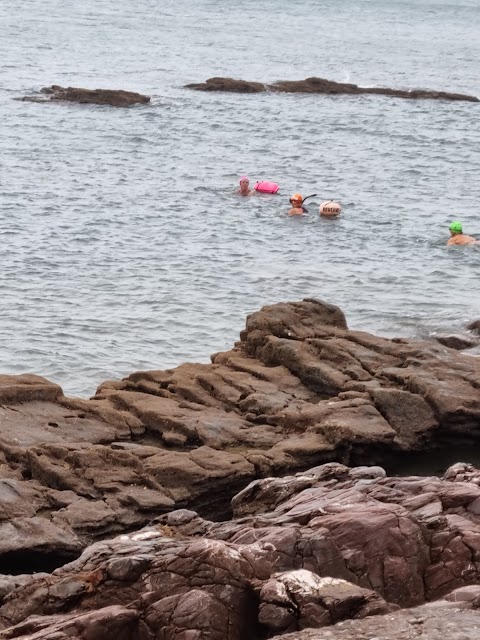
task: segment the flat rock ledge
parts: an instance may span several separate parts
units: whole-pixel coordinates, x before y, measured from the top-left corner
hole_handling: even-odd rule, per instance
[[[374,640],[411,640],[418,637],[427,640],[478,640],[480,627],[480,470],[461,462],[448,469],[444,477],[388,477],[382,467],[349,467],[331,462],[286,478],[270,478],[255,481],[233,499],[234,519],[220,523],[205,520],[192,510],[181,509],[162,515],[145,528],[90,545],[76,560],[49,573],[17,576],[0,576],[0,638],[28,640],[261,640],[280,637],[293,640]]]
[[[42,88],[38,94],[19,98],[20,101],[43,103],[48,102],[73,102],[81,104],[88,104],[105,105],[119,107],[128,107],[140,104],[146,104],[150,102],[150,97],[139,93],[120,90],[94,89],[95,90],[73,87],[62,87],[58,85],[51,85],[53,86]]]
[[[361,94],[382,95],[410,99],[425,99],[459,101],[479,102],[479,98],[468,95],[441,91],[417,89],[407,90],[378,87],[360,87],[354,84],[337,82],[317,77],[313,77],[297,81],[279,81],[272,84],[267,84],[223,77],[213,77],[202,83],[187,84],[185,88],[201,91],[209,91],[243,93],[259,93],[264,91],[287,93],[300,93],[338,95],[357,95]]]
[[[231,517],[230,498],[255,480],[271,476],[282,476],[333,461],[348,465],[382,464],[414,452],[427,451],[432,461],[439,447],[453,448],[459,443],[477,447],[480,434],[480,359],[428,340],[387,339],[348,329],[345,317],[340,308],[309,298],[300,302],[274,304],[250,315],[234,349],[213,355],[211,364],[184,364],[172,370],[136,372],[123,380],[102,383],[92,400],[65,397],[60,387],[35,375],[0,376],[0,574],[16,574],[51,570],[76,557],[93,542],[143,527],[160,515],[181,508],[192,509],[213,521]]]

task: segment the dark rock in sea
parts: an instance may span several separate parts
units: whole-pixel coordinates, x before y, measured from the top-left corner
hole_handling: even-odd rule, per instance
[[[150,102],[150,97],[138,93],[120,90],[114,90],[98,89],[92,90],[73,87],[63,87],[56,85],[43,88],[40,92],[41,95],[27,96],[19,99],[23,101],[36,102],[66,101],[64,102],[74,102],[82,104],[89,104],[106,105],[120,107],[127,107],[139,104],[146,104]]]
[[[4,587],[0,617],[1,637],[43,640],[67,638],[140,640],[186,638],[202,640],[262,640],[295,631],[291,638],[399,638],[420,623],[433,632],[424,638],[454,638],[452,620],[467,632],[458,611],[462,610],[469,625],[480,618],[469,614],[480,606],[480,505],[480,471],[467,464],[456,464],[443,477],[388,477],[380,467],[349,468],[335,462],[286,478],[271,478],[255,481],[234,499],[235,519],[218,524],[201,518],[194,511],[178,510],[162,516],[142,530],[93,544],[77,559],[47,575],[22,576]],[[401,612],[398,607],[410,607],[443,597],[442,601]],[[330,636],[312,633],[329,625]],[[478,638],[467,633],[463,638]]]
[[[186,85],[185,88],[204,91],[218,91],[240,93],[258,93],[266,90],[266,85],[258,82],[251,82],[229,78],[215,77],[207,80],[205,83],[191,84]]]
[[[477,97],[462,94],[439,91],[414,89],[410,90],[406,90],[378,87],[360,87],[354,84],[340,83],[320,78],[312,77],[302,81],[281,81],[268,86],[271,90],[290,93],[311,93],[334,94],[347,94],[351,95],[366,94],[383,95],[402,98],[413,99],[431,99],[479,102]]]
[[[458,350],[463,350],[472,348],[479,345],[480,342],[479,339],[474,337],[470,335],[460,334],[446,334],[442,335],[437,335],[433,337],[440,343],[450,348]]]
[[[364,94],[383,95],[394,97],[410,99],[426,99],[479,102],[479,98],[463,94],[440,91],[415,89],[407,90],[378,87],[360,87],[354,84],[337,82],[321,78],[313,77],[298,81],[279,81],[272,84],[265,84],[227,78],[217,77],[209,79],[204,83],[190,84],[185,86],[193,90],[255,93],[263,91],[270,91],[286,93],[309,93],[335,95],[339,94],[354,95]]]
[[[0,376],[0,573],[26,573],[30,564],[37,571],[48,571],[73,558],[89,543],[142,527],[161,514],[186,506],[207,518],[222,519],[230,516],[230,498],[256,478],[286,474],[335,460],[348,464],[376,464],[414,452],[427,451],[433,461],[437,447],[454,447],[458,441],[473,446],[480,438],[480,360],[430,341],[382,338],[349,329],[339,308],[311,299],[300,302],[271,305],[249,316],[240,340],[232,350],[212,356],[212,364],[185,364],[171,370],[138,372],[123,380],[103,383],[92,400],[65,397],[60,387],[36,376]]]
[[[469,324],[468,324],[466,328],[470,331],[471,331],[479,335],[480,335],[480,319],[474,321]]]

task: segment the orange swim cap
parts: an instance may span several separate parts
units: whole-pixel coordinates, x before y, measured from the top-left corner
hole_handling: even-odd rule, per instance
[[[302,202],[303,200],[303,198],[301,194],[297,193],[295,193],[290,199],[291,202]]]

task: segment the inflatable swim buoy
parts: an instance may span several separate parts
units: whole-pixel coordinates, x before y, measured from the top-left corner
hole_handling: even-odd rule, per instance
[[[341,211],[341,206],[339,203],[332,201],[326,201],[322,202],[319,208],[319,212],[321,216],[330,217],[334,217],[339,215]]]
[[[256,191],[261,193],[276,194],[280,189],[279,185],[273,182],[267,181],[261,181],[256,183],[254,188]]]

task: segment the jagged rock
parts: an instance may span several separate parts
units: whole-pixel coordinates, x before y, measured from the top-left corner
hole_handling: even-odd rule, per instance
[[[120,107],[127,107],[139,104],[146,104],[150,102],[150,97],[138,93],[121,90],[93,89],[93,90],[75,87],[62,87],[58,85],[54,85],[41,89],[40,95],[26,96],[20,99],[21,101],[36,102],[47,102],[56,101],[75,102],[81,104],[89,104],[106,105]]]
[[[268,542],[281,548],[286,569],[298,566],[308,568],[318,574],[343,578],[374,590],[391,602],[409,606],[440,597],[450,589],[477,582],[480,578],[480,564],[473,560],[480,552],[480,472],[471,466],[458,463],[448,470],[444,479],[433,477],[387,478],[377,471],[369,478],[366,472],[359,473],[337,464],[329,464],[289,478],[270,478],[256,481],[235,497],[233,504],[234,514],[239,520],[215,526],[215,534],[226,540],[245,543]],[[309,558],[297,556],[298,549],[309,549]],[[286,527],[296,532],[286,545]],[[315,556],[315,545],[319,545],[320,555]]]
[[[413,451],[428,451],[433,456],[437,446],[454,446],[458,438],[473,444],[478,442],[480,419],[480,360],[428,341],[381,338],[348,329],[344,315],[339,308],[311,299],[269,306],[249,316],[240,340],[232,350],[212,356],[212,364],[185,364],[172,370],[137,372],[122,381],[103,383],[92,400],[66,398],[59,387],[37,376],[0,376],[0,531],[0,573],[29,572],[27,567],[12,568],[23,556],[37,571],[52,570],[54,549],[60,552],[59,563],[78,554],[88,543],[141,527],[171,509],[188,507],[209,518],[224,519],[230,515],[230,498],[257,478],[283,474],[330,462],[380,464],[385,458]]]
[[[332,625],[343,619],[359,618],[386,613],[395,609],[376,594],[369,590],[361,588],[339,578],[321,577],[304,569],[275,574],[264,583],[260,591],[259,598],[260,602],[258,616],[259,623],[273,635],[299,629],[316,628]]]
[[[15,638],[49,640],[71,637],[86,640],[97,637],[114,638],[115,631],[124,640],[195,638],[199,640],[258,640],[293,631],[302,639],[301,629],[330,626],[330,638],[343,629],[372,637],[392,638],[390,622],[397,619],[399,631],[411,630],[420,613],[428,619],[434,607],[448,639],[450,618],[441,616],[446,607],[454,617],[457,609],[467,612],[480,607],[480,488],[477,483],[480,471],[460,462],[447,471],[446,477],[387,477],[380,467],[350,469],[335,462],[289,478],[271,478],[257,481],[235,499],[233,521],[217,523],[202,519],[195,512],[184,510],[170,512],[142,530],[89,546],[79,558],[49,574],[18,577],[16,584],[7,582],[0,611],[0,638]],[[400,613],[398,607],[411,607],[443,596],[442,601]],[[116,616],[125,621],[124,628],[117,626]]]
[[[298,81],[279,81],[272,84],[264,84],[228,78],[217,77],[208,79],[205,83],[188,84],[185,88],[204,91],[220,91],[249,93],[267,91],[290,93],[313,93],[334,95],[341,94],[351,95],[366,94],[382,95],[410,99],[433,99],[459,101],[479,102],[478,97],[462,94],[431,90],[422,90],[418,89],[406,90],[377,87],[360,87],[354,84],[337,82],[321,78],[313,77]]]
[[[164,638],[188,637],[195,629],[203,631],[199,638],[218,640],[235,640],[260,637],[261,629],[279,630],[278,613],[286,613],[289,619],[282,630],[300,629],[309,626],[323,626],[351,617],[359,618],[396,609],[372,591],[338,579],[322,578],[307,570],[276,572],[278,553],[272,544],[236,544],[205,537],[189,536],[172,526],[159,524],[134,534],[123,535],[107,542],[97,543],[85,551],[79,559],[49,575],[32,577],[29,583],[22,582],[6,595],[0,611],[0,620],[4,629],[2,637],[21,637],[25,634],[47,629],[49,634],[66,631],[88,623],[91,630],[109,619],[109,612],[123,614],[127,605],[133,622],[141,618],[155,638],[161,632]],[[132,628],[126,638],[137,638]],[[182,514],[183,525],[188,524],[188,519]],[[195,514],[191,514],[192,520],[201,521]],[[92,611],[88,618],[83,617],[85,611]],[[70,615],[56,618],[59,613]],[[38,638],[55,637],[47,634]],[[204,523],[213,528],[213,523]]]

